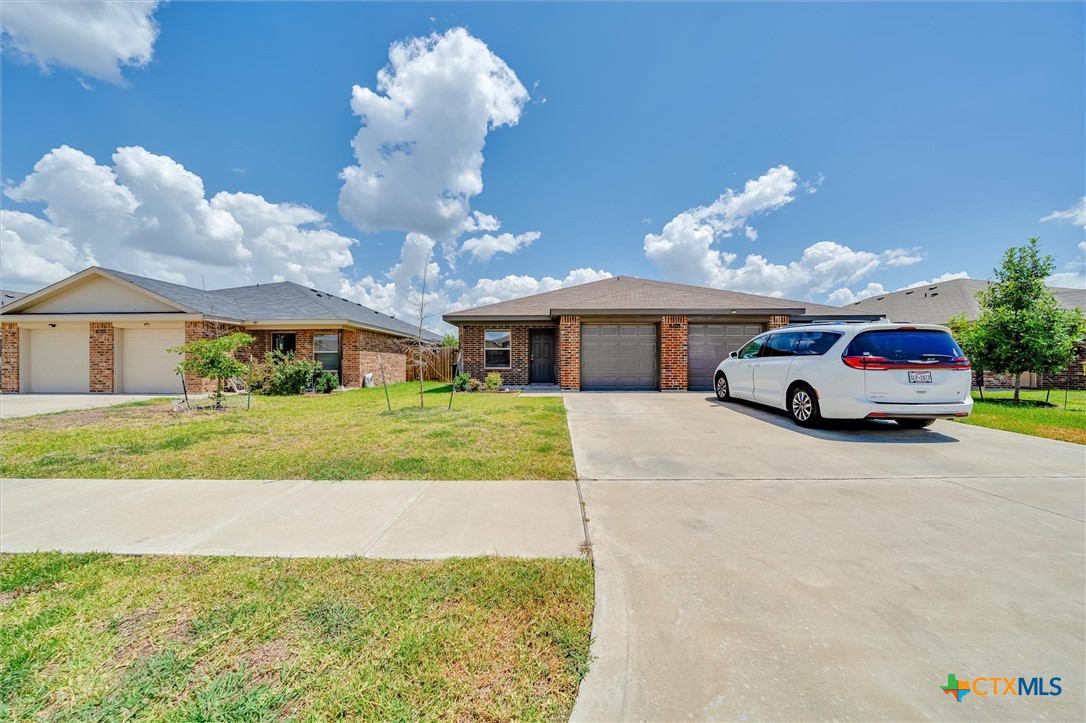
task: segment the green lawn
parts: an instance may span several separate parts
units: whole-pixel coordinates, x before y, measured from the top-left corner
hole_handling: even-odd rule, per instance
[[[1063,410],[1064,392],[1053,390],[1049,398],[1050,403],[1060,405],[1055,407],[1018,406],[993,400],[1008,400],[1013,398],[1013,391],[984,391],[985,401],[981,401],[979,395],[974,391],[974,408],[970,417],[958,421],[965,423],[1082,444],[1086,444],[1086,391],[1070,391],[1068,395],[1068,408]],[[1020,395],[1023,400],[1041,401],[1045,400],[1045,391],[1023,390]]]
[[[0,476],[22,478],[380,479],[574,479],[574,465],[564,406],[560,398],[522,397],[516,394],[457,394],[448,411],[448,385],[427,383],[426,408],[420,408],[417,382],[389,387],[394,411],[388,412],[383,388],[299,397],[253,397],[253,410],[174,412],[166,401],[7,420],[0,427]]]
[[[62,721],[167,720],[171,721],[380,720],[566,720],[570,714],[579,683],[587,669],[593,596],[591,564],[586,560],[458,559],[436,562],[347,559],[278,559],[38,554],[0,556],[0,719]]]

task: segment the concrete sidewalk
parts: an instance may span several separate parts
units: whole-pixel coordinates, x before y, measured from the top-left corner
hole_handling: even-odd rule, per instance
[[[39,550],[84,551],[142,554],[188,554],[266,556],[362,556],[380,558],[439,558],[488,554],[527,557],[579,556],[584,534],[576,484],[571,481],[448,482],[412,481],[350,481],[346,482],[202,480],[41,480],[0,480],[0,552],[26,552]]]

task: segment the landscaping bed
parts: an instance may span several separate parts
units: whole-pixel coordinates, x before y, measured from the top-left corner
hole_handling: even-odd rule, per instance
[[[1021,390],[1019,403],[1013,403],[1013,391],[999,391],[985,390],[983,399],[974,391],[974,408],[970,417],[958,421],[963,423],[1015,432],[1086,445],[1086,391],[1070,391],[1067,396],[1068,406],[1063,409],[1064,395],[1063,390],[1053,390],[1045,404],[1046,391],[1040,390]]]
[[[478,558],[431,561],[153,557],[40,553],[0,556],[0,718],[7,720],[227,720],[232,721],[360,719],[373,720],[567,720],[587,665],[593,596],[591,564],[583,559],[541,560]]]
[[[6,420],[0,429],[0,475],[11,478],[372,479],[574,479],[574,465],[564,406],[560,398],[533,398],[512,394],[457,394],[449,411],[449,384],[426,383],[426,407],[420,407],[418,382],[389,386],[390,413],[382,387],[331,394],[288,397],[252,396],[252,410],[172,412],[169,400]]]

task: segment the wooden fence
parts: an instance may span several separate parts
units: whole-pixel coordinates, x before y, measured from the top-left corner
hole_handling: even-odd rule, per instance
[[[453,377],[452,366],[457,362],[459,355],[459,349],[451,347],[440,347],[423,351],[423,363],[421,369],[425,380],[432,381],[451,382]],[[407,350],[407,381],[419,381],[420,366],[417,361],[418,355],[418,350]]]

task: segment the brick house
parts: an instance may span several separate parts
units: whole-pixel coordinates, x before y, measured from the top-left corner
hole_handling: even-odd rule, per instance
[[[338,375],[344,387],[359,387],[368,372],[380,383],[382,367],[388,383],[406,380],[405,342],[418,334],[412,325],[342,298],[288,281],[208,291],[94,266],[43,289],[6,303],[0,311],[0,356],[2,360],[2,392],[180,393],[182,384],[175,370],[180,357],[166,350],[196,339],[244,331],[255,338],[252,345],[237,352],[239,360],[261,359],[268,350],[292,351],[300,358],[319,361],[325,369]],[[211,391],[213,381],[186,377],[188,391]],[[428,340],[438,338],[425,331]]]
[[[980,306],[977,294],[988,287],[989,281],[964,278],[911,288],[872,297],[851,304],[845,308],[856,311],[882,314],[891,320],[920,323],[946,324],[955,317],[961,315],[971,321],[979,318]],[[1062,389],[1086,389],[1086,344],[1079,344],[1076,358],[1061,372],[1054,374],[1041,374],[1029,372],[1022,375],[1022,387]],[[1086,309],[1086,290],[1060,287],[1049,287],[1058,303],[1066,309]],[[985,388],[1014,388],[1014,377],[1009,374],[998,374],[984,370],[983,379]]]
[[[505,385],[558,384],[565,390],[712,390],[712,373],[718,363],[752,337],[771,327],[822,320],[876,320],[881,316],[798,301],[621,276],[494,304],[444,314],[443,319],[459,328],[463,370],[480,380],[493,371],[501,374]]]

